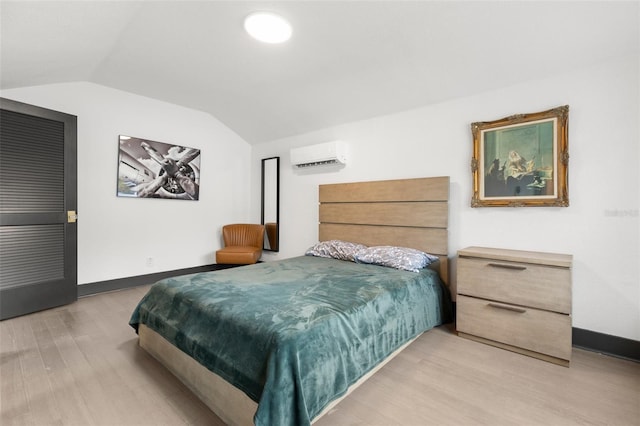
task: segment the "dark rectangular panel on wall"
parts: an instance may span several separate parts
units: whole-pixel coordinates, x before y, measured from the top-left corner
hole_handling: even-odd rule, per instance
[[[60,224],[45,225],[7,226],[0,227],[0,258],[2,262],[2,267],[0,271],[0,288],[6,288],[37,283],[45,281],[58,280],[64,278],[64,226]]]
[[[3,141],[0,161],[0,211],[3,215],[3,225],[10,225],[0,227],[0,257],[2,264],[0,275],[0,289],[59,279],[64,276],[64,224],[49,223],[61,220],[60,216],[64,211],[64,123],[48,119],[0,109],[1,136]],[[17,226],[23,224],[26,218],[30,219],[31,225]]]
[[[77,226],[76,222],[77,178],[77,118],[72,115],[7,99],[0,99],[0,320],[72,302],[77,299]]]
[[[64,124],[61,122],[0,109],[0,118],[2,137],[12,142],[3,144],[0,159],[0,213],[38,213],[64,210]]]

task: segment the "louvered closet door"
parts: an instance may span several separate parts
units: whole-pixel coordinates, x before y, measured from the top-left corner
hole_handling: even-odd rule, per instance
[[[76,116],[65,114],[5,99],[0,99],[0,320],[73,302],[77,299],[77,228],[73,218],[76,208]],[[70,223],[68,212],[72,212]]]

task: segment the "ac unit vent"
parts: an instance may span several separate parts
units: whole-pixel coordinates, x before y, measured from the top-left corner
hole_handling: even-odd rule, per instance
[[[291,149],[290,153],[291,163],[294,167],[302,168],[331,165],[339,165],[346,164],[346,145],[341,141],[333,141],[331,142]]]

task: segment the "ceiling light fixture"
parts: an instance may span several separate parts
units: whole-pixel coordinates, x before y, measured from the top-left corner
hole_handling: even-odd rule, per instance
[[[267,43],[281,43],[286,41],[291,37],[292,31],[291,25],[283,18],[276,14],[268,12],[258,12],[248,15],[244,22],[244,28],[251,36],[260,41]]]

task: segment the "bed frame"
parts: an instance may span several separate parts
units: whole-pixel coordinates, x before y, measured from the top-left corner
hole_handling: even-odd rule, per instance
[[[369,245],[390,245],[414,248],[439,256],[440,260],[436,265],[443,280],[448,283],[448,234],[447,230],[448,220],[449,177],[423,178],[319,185],[319,241],[338,239]],[[228,425],[252,425],[257,404],[243,393],[175,347],[154,331],[141,324],[138,329],[140,346],[148,352],[183,382],[213,411]],[[344,396],[333,401],[314,420],[318,419],[330,410],[351,392],[411,343],[409,341],[352,386]]]

